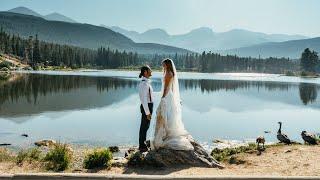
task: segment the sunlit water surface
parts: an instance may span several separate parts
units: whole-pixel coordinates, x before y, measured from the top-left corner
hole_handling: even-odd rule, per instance
[[[64,142],[83,145],[100,146],[116,145],[125,146],[138,144],[138,134],[140,122],[139,101],[137,90],[139,82],[137,76],[138,72],[114,71],[98,71],[59,72],[55,71],[22,72],[16,73],[16,77],[7,82],[0,81],[0,143],[10,143],[15,147],[27,147],[37,140],[46,139],[56,139]],[[253,140],[259,135],[264,135],[268,142],[276,141],[276,132],[278,128],[278,121],[283,121],[283,132],[287,133],[289,137],[297,141],[301,141],[300,132],[304,130],[316,133],[320,131],[320,103],[317,97],[320,81],[316,79],[307,79],[269,74],[249,74],[236,73],[230,74],[178,73],[183,109],[183,121],[187,129],[195,139],[202,143],[211,146],[214,139],[221,139],[243,141]],[[161,72],[155,72],[152,78],[152,84],[156,92],[161,90]],[[152,137],[155,119],[153,119],[147,136]],[[160,93],[156,93],[155,97],[155,109],[159,102]],[[23,133],[29,134],[29,138],[21,137]],[[264,131],[272,131],[265,135]]]

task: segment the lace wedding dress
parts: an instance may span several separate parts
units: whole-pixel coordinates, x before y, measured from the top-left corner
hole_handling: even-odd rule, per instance
[[[192,136],[186,131],[184,125],[182,121],[181,102],[180,97],[178,79],[176,69],[173,62],[171,61],[173,67],[174,75],[169,84],[167,94],[161,100],[156,112],[156,121],[154,138],[151,142],[151,149],[158,149],[162,147],[177,150],[193,150],[194,148],[191,143],[193,140]],[[161,88],[164,89],[164,81]]]

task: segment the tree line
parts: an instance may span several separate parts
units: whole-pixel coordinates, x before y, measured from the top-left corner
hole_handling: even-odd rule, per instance
[[[18,35],[11,35],[5,32],[1,27],[0,34],[0,52],[7,54],[15,55],[21,58],[24,62],[34,66],[38,64],[57,66],[66,66],[74,68],[87,67],[94,67],[108,69],[112,69],[128,67],[136,67],[144,64],[148,64],[154,67],[160,67],[161,61],[165,58],[169,58],[174,59],[177,69],[187,71],[210,72],[251,72],[274,73],[283,73],[287,71],[295,71],[299,70],[301,63],[285,58],[272,58],[272,57],[264,59],[248,57],[239,57],[235,55],[222,55],[211,52],[180,54],[172,54],[168,55],[164,54],[145,55],[132,52],[121,51],[103,47],[96,49],[89,49],[40,41],[36,35],[26,39],[22,38]]]

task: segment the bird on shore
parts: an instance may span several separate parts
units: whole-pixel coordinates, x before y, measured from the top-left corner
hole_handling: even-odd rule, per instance
[[[305,144],[307,143],[311,145],[315,145],[318,144],[317,141],[316,136],[313,134],[307,133],[306,131],[302,131],[301,134],[303,141],[304,139]]]
[[[292,144],[292,142],[288,137],[287,135],[282,133],[281,130],[282,126],[282,122],[278,122],[279,126],[280,125],[279,129],[277,133],[277,139],[281,142],[287,144]]]
[[[264,147],[265,143],[265,138],[262,136],[258,136],[256,140],[257,146],[258,151],[260,148],[260,146],[258,145],[262,144],[262,149],[265,149],[265,145]]]

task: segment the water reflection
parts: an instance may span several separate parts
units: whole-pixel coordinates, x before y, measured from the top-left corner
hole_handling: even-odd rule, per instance
[[[307,105],[307,104],[315,102],[317,98],[317,86],[315,84],[301,83],[300,82],[299,87],[300,96],[302,103],[303,101],[303,104]]]
[[[104,107],[121,101],[133,94],[137,93],[137,86],[139,82],[137,78],[96,77],[84,76],[56,75],[31,74],[17,74],[14,80],[0,84],[0,116],[5,117],[16,117],[35,114],[48,111],[63,111],[77,109],[86,109]],[[298,88],[301,101],[304,105],[313,104],[317,98],[317,92],[319,88],[316,84],[305,83],[295,84],[297,83],[274,82],[252,81],[218,80],[214,80],[180,79],[180,91],[193,91],[204,93],[213,93],[221,90],[237,92],[239,94],[244,93],[248,96],[257,97],[261,99],[286,102],[290,104],[297,105],[292,96]],[[160,79],[153,79],[153,84],[155,91],[160,91],[161,87],[161,83]],[[204,101],[202,106],[209,106],[211,105]],[[290,94],[290,97],[286,97],[285,93]],[[280,96],[277,94],[283,94]]]
[[[136,92],[136,87],[138,82],[130,79],[123,79],[108,77],[67,76],[32,74],[17,74],[13,81],[1,83],[0,88],[0,116],[9,117],[14,117],[35,114],[47,111],[63,111],[75,109],[87,109],[107,106],[113,103],[119,102],[132,94]]]
[[[108,77],[68,75],[20,74],[16,74],[15,78],[5,82],[0,82],[0,141],[15,142],[21,133],[29,133],[35,140],[44,138],[65,139],[69,142],[76,142],[81,143],[86,142],[104,144],[135,144],[138,137],[137,129],[139,128],[139,101],[137,91],[139,80],[135,76],[117,77]],[[304,83],[232,80],[190,79],[183,79],[179,80],[183,106],[183,119],[186,127],[195,138],[205,142],[210,142],[213,137],[232,139],[242,139],[255,137],[265,130],[277,130],[279,119],[285,123],[285,130],[295,138],[299,139],[301,130],[311,130],[319,126],[318,120],[320,104],[317,98],[318,84]],[[155,77],[152,81],[153,88],[159,92],[161,88],[161,80]],[[161,95],[157,94],[155,99],[157,104]],[[273,141],[275,136],[270,137]]]

